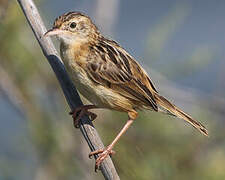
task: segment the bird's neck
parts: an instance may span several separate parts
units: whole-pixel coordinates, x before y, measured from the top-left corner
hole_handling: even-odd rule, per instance
[[[68,66],[72,63],[84,64],[87,59],[87,54],[88,56],[89,46],[90,44],[91,43],[80,40],[76,40],[69,44],[67,44],[63,42],[61,42],[60,47],[60,53],[63,61],[66,66]]]

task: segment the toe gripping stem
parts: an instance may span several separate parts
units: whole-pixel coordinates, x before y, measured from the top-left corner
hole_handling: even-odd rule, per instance
[[[85,115],[89,116],[92,122],[95,118],[96,120],[97,115],[94,113],[87,110],[95,108],[97,107],[94,105],[84,105],[82,106],[81,106],[75,109],[68,114],[72,115],[73,119],[74,126],[75,128],[79,128],[81,126],[79,125],[80,123],[81,118]]]

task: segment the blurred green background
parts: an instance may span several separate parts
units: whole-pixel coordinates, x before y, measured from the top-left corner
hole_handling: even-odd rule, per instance
[[[184,1],[171,0],[167,1],[145,0],[141,1],[129,0],[107,0],[69,0],[65,1],[55,0],[40,0],[35,2],[47,27],[50,28],[55,18],[65,12],[73,10],[84,12],[90,16],[100,29],[103,34],[118,41],[122,46],[144,66],[159,91],[163,95],[204,124],[209,129],[210,137],[206,138],[181,120],[158,113],[148,112],[141,112],[139,118],[122,138],[114,149],[118,152],[112,157],[121,179],[140,180],[190,179],[225,180],[225,133],[224,129],[225,97],[224,91],[225,87],[225,20],[225,1],[196,0]],[[89,149],[79,130],[74,129],[71,118],[68,114],[69,108],[53,72],[43,55],[29,27],[19,6],[16,1],[0,0],[0,133],[0,180],[26,180],[30,179],[41,180],[82,179],[86,180],[103,179],[101,173],[94,173],[94,161],[88,158]],[[94,123],[105,145],[109,144],[127,120],[126,114],[102,110],[97,110],[98,117]]]

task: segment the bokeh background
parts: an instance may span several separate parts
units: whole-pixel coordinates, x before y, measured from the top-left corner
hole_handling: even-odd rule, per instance
[[[117,152],[113,159],[121,179],[142,180],[154,179],[159,180],[171,179],[176,180],[202,179],[207,180],[225,180],[225,121],[224,117],[225,113],[225,50],[225,1],[197,0],[180,1],[176,0],[144,0],[140,1],[130,0],[64,0],[41,0],[35,2],[47,27],[50,28],[55,18],[65,12],[74,10],[84,12],[90,16],[100,29],[103,34],[117,41],[143,65],[153,80],[159,92],[204,124],[209,129],[210,137],[206,138],[181,120],[158,113],[148,112],[141,112],[139,117],[115,148]],[[94,173],[94,160],[89,160],[87,155],[89,150],[79,130],[73,128],[71,117],[68,115],[69,109],[58,83],[49,65],[45,59],[31,31],[17,2],[9,0],[0,0],[0,142],[0,179],[5,180],[34,180],[79,179],[91,180],[103,179],[101,173]],[[97,110],[98,118],[94,123],[106,146],[111,142],[127,119],[126,114],[102,110]]]

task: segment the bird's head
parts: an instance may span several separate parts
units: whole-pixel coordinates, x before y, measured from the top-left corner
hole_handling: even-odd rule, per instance
[[[94,24],[89,17],[79,12],[70,12],[62,15],[57,18],[54,22],[52,29],[48,30],[44,35],[45,37],[50,36],[55,36],[63,43],[68,45],[72,44],[77,41],[84,42],[84,43],[95,39],[99,36],[99,32],[97,28]]]

